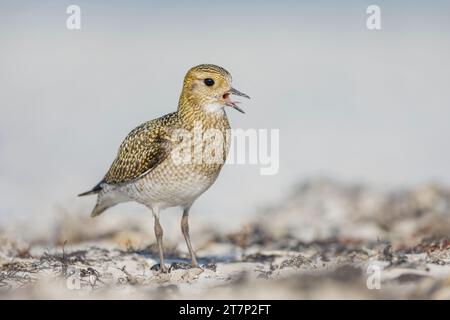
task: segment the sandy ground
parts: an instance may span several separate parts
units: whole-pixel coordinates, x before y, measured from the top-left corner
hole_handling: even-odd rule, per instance
[[[152,238],[140,229],[141,221],[134,221],[128,217],[105,226],[86,218],[64,216],[52,233],[43,238],[25,241],[5,230],[0,233],[0,298],[66,298],[70,299],[87,298],[231,299],[327,299],[331,298],[380,299],[417,298],[450,300],[450,190],[442,186],[429,184],[407,190],[381,191],[364,186],[348,185],[325,179],[316,179],[293,188],[292,193],[282,204],[267,208],[254,219],[243,222],[242,228],[231,233],[223,234],[206,226],[193,236],[202,268],[189,268],[184,242],[165,242],[166,254],[170,272],[165,275],[156,270],[157,254]]]

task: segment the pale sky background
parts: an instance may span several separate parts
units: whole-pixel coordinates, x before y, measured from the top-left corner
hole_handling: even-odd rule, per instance
[[[95,185],[108,169],[123,138],[138,124],[175,110],[185,72],[192,66],[202,63],[215,63],[232,72],[235,87],[253,97],[242,105],[247,115],[230,110],[228,114],[233,128],[280,128],[280,173],[274,176],[260,176],[258,166],[226,166],[216,184],[195,203],[192,213],[196,218],[239,226],[242,218],[284,198],[294,185],[310,177],[327,176],[389,188],[433,181],[450,184],[450,5],[448,1],[312,1],[308,3],[250,1],[244,4],[239,1],[152,2],[147,1],[0,1],[0,224],[19,219],[32,222],[34,218],[53,217],[60,207],[88,215],[96,198],[77,198],[76,194]],[[382,31],[369,31],[366,27],[366,7],[377,3],[382,9]],[[66,6],[78,4],[82,11],[82,28],[79,32],[66,30]],[[125,214],[146,212],[144,207],[126,204],[111,210]]]

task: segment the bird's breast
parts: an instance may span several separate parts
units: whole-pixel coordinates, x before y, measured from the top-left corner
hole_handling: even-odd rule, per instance
[[[123,191],[133,200],[149,206],[156,206],[160,208],[187,205],[191,203],[211,186],[218,176],[225,162],[230,142],[229,131],[225,122],[219,126],[215,125],[211,126],[205,125],[197,133],[195,128],[189,129],[189,136],[175,143],[169,156],[149,172],[137,180],[123,187]]]

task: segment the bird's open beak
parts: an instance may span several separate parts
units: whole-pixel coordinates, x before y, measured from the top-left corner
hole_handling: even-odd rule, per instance
[[[238,89],[231,88],[225,95],[224,93],[224,98],[227,106],[229,106],[233,108],[242,113],[245,113],[241,108],[237,106],[237,102],[238,103],[240,102],[233,101],[229,98],[231,94],[244,97],[248,99],[250,99],[251,98],[247,95],[237,90]]]

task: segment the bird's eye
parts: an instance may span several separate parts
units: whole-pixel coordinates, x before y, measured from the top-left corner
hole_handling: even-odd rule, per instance
[[[206,78],[205,80],[204,78],[204,82],[206,86],[213,86],[214,84],[214,80],[210,78]]]

